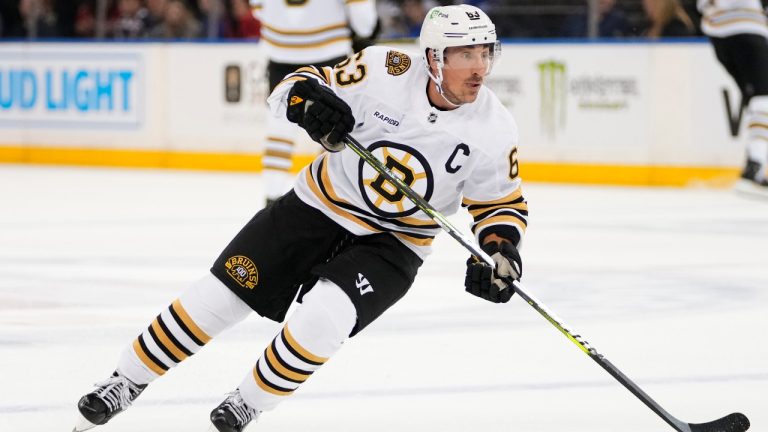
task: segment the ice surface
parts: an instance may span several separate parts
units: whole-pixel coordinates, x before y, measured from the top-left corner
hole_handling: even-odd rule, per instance
[[[768,431],[768,256],[768,203],[747,199],[726,190],[598,187],[525,184],[532,219],[523,249],[525,285],[672,414],[687,422],[707,422],[736,410],[749,415],[755,431]],[[221,249],[263,203],[258,175],[0,165],[0,431],[71,431],[78,398],[111,372],[122,349],[190,283],[205,273]],[[468,254],[447,235],[441,235],[410,293],[368,329],[352,340],[292,397],[250,429],[268,431],[612,432],[666,431],[671,429],[519,298],[506,305],[491,305],[462,292],[463,268]],[[130,410],[97,431],[206,431],[208,412],[247,374],[262,351],[281,326],[253,315],[151,386]],[[464,229],[470,218],[459,214],[452,219]]]

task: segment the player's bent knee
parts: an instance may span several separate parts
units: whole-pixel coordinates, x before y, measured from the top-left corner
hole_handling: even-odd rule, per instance
[[[357,312],[352,302],[347,295],[339,286],[325,279],[321,279],[303,298],[302,304],[293,315],[287,325],[289,329],[306,348],[320,355],[331,354],[339,348],[345,339],[349,337],[357,321]]]
[[[239,298],[215,276],[209,273],[194,283],[179,299],[183,306],[187,309],[190,316],[195,320],[199,321],[200,326],[214,334],[216,334],[247,317],[251,310],[249,306]]]

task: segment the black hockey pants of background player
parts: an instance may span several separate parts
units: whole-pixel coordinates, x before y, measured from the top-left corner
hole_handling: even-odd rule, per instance
[[[740,34],[723,38],[710,38],[719,61],[733,78],[741,91],[743,105],[747,107],[745,119],[748,133],[747,162],[741,177],[764,185],[768,185],[765,179],[765,170],[768,165],[768,39],[760,35],[752,34]]]

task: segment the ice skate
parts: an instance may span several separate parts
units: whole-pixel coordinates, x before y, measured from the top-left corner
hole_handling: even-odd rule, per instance
[[[104,381],[96,384],[96,390],[83,396],[78,403],[79,417],[78,424],[74,427],[73,432],[81,432],[106,423],[114,416],[128,408],[140,393],[145,389],[147,385],[138,385],[132,382],[125,377],[115,372],[111,377]]]
[[[257,420],[261,412],[248,406],[242,398],[238,389],[227,395],[226,399],[216,408],[211,412],[210,419],[215,429],[220,432],[242,432],[249,423]]]
[[[764,177],[763,168],[758,162],[751,160],[747,160],[747,163],[740,176],[740,178],[735,185],[734,189],[739,192],[754,195],[759,195],[768,198],[768,180]]]

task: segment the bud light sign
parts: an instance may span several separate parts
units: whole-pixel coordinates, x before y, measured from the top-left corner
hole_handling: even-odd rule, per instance
[[[142,123],[143,103],[143,60],[139,53],[103,53],[80,51],[67,52],[63,50],[55,52],[18,52],[0,51],[0,127],[47,128],[65,127],[138,129]]]

